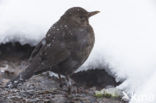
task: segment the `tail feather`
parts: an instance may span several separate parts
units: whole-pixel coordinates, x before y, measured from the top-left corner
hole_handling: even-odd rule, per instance
[[[28,67],[16,77],[8,82],[6,86],[6,87],[11,88],[16,88],[18,85],[19,84],[24,82],[28,79],[32,77],[34,74],[34,69],[30,68],[32,67],[30,66]]]
[[[35,57],[31,62],[32,62],[25,70],[18,75],[18,76],[7,83],[6,87],[11,88],[16,88],[17,87],[19,83],[23,83],[24,82],[28,79],[32,77],[34,75],[36,75],[49,70],[49,68],[43,63],[41,63],[41,59],[39,57]]]

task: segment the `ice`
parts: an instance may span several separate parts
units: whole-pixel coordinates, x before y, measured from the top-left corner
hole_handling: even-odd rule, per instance
[[[81,6],[90,11],[98,10],[101,11],[100,13],[90,19],[90,23],[93,27],[95,32],[96,42],[93,50],[88,60],[79,70],[83,70],[89,67],[94,68],[107,66],[111,69],[106,70],[115,75],[118,81],[125,80],[118,88],[122,89],[131,95],[131,99],[130,103],[148,103],[156,103],[156,96],[155,98],[156,91],[156,84],[155,80],[156,72],[156,36],[156,2],[153,0],[97,0],[95,3],[95,0],[59,0],[55,1],[49,0],[38,0],[36,3],[36,0],[2,0],[2,3],[0,0],[0,43],[5,43],[11,41],[18,41],[22,44],[28,43],[32,45],[36,45],[45,35],[48,30],[52,24],[56,22],[63,13],[69,8],[75,6]]]

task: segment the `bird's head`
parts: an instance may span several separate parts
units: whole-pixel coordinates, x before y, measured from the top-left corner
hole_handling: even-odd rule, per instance
[[[89,24],[89,20],[88,19],[92,16],[100,12],[98,11],[89,12],[84,9],[80,7],[74,7],[69,9],[68,9],[62,17],[64,19],[71,22],[79,25],[83,25],[84,26]]]

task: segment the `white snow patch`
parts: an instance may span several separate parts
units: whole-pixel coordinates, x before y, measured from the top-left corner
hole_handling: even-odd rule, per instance
[[[114,73],[118,80],[126,80],[118,88],[122,89],[126,91],[132,96],[130,103],[156,103],[156,96],[155,98],[156,91],[156,68],[156,17],[156,2],[153,0],[89,0],[59,0],[55,1],[51,0],[2,0],[2,3],[0,0],[0,43],[5,43],[9,41],[18,41],[23,44],[28,43],[34,45],[40,41],[45,35],[48,30],[52,24],[56,22],[63,13],[69,8],[75,6],[81,6],[90,11],[95,10],[99,10],[102,12],[95,16],[90,19],[90,23],[93,27],[95,32],[96,39],[96,43],[93,51],[91,55],[85,64],[79,69],[83,69],[87,67],[91,67],[95,68],[101,66],[109,65],[111,73]]]

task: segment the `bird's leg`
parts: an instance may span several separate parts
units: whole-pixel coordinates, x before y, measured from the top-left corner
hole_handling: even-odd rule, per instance
[[[60,86],[62,89],[63,85],[62,80],[60,73],[58,73],[59,83],[60,81]]]
[[[67,90],[69,94],[71,93],[72,81],[69,76],[70,75],[66,75],[66,78],[67,82],[66,82],[68,90]]]

